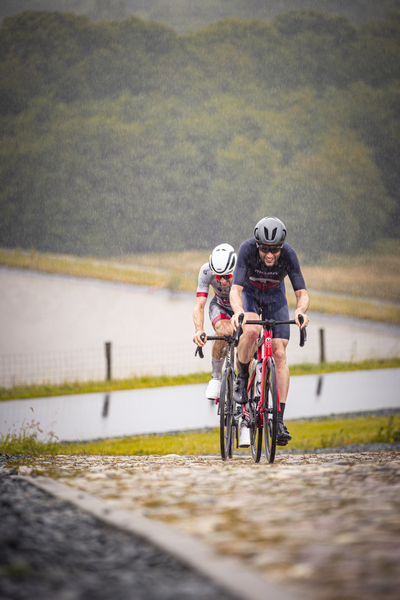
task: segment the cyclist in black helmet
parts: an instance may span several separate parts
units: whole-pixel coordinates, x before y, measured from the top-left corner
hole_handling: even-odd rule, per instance
[[[259,319],[262,310],[262,319],[289,320],[289,313],[285,290],[284,278],[288,275],[297,299],[294,318],[299,326],[299,315],[303,315],[304,320],[301,328],[306,327],[309,322],[306,312],[310,303],[297,255],[293,248],[285,242],[287,232],[284,223],[275,217],[265,217],[258,222],[254,230],[254,237],[242,243],[239,250],[230,296],[230,300],[233,311],[232,324],[236,330],[240,313],[245,315],[245,321]],[[286,359],[286,349],[290,335],[290,325],[278,325],[273,328],[273,352],[276,363],[281,411],[278,417],[278,427],[277,444],[283,446],[287,444],[291,437],[283,422],[284,411],[288,392],[290,375]],[[235,382],[233,397],[237,403],[243,404],[247,403],[247,388],[250,364],[255,351],[260,327],[251,325],[244,327],[238,348],[238,375]]]

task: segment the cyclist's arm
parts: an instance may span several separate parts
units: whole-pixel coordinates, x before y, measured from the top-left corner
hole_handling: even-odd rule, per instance
[[[203,332],[204,334],[204,311],[207,300],[207,296],[197,296],[196,303],[195,307],[193,311],[193,319],[195,327],[196,332],[193,341],[199,346],[204,346],[205,342],[200,337]]]
[[[243,286],[238,285],[234,283],[231,288],[230,295],[230,301],[231,307],[234,313],[233,317],[231,318],[231,322],[235,330],[237,329],[238,325],[238,319],[240,314],[244,314],[243,304],[242,297]]]
[[[300,328],[307,327],[309,319],[305,313],[308,309],[309,305],[309,298],[306,289],[301,289],[296,291],[295,290],[296,299],[297,299],[295,311],[295,319],[296,323],[300,326],[298,319],[298,315],[301,314],[303,317],[303,323]]]

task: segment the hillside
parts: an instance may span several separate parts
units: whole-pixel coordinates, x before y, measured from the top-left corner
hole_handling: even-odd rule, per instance
[[[327,13],[343,16],[355,25],[374,19],[385,19],[392,12],[400,9],[400,0],[384,0],[380,2],[372,2],[368,0],[354,0],[347,2],[340,0],[236,0],[194,0],[111,0],[3,0],[0,4],[0,19],[23,11],[38,10],[72,12],[78,15],[86,15],[94,21],[122,19],[134,15],[144,19],[163,23],[182,33],[195,30],[217,20],[229,18],[273,20],[276,16],[292,10],[321,10]]]
[[[343,17],[312,10],[282,13],[271,21],[225,19],[183,36],[167,26],[135,17],[92,23],[86,16],[44,11],[24,12],[4,20],[0,28],[0,215],[0,247],[106,258],[158,252],[206,251],[224,239],[236,246],[251,234],[257,220],[270,213],[282,219],[290,233],[290,242],[304,257],[304,264],[318,264],[325,252],[347,256],[370,250],[371,242],[384,238],[400,239],[400,110],[400,12],[385,20],[366,22],[356,27]]]

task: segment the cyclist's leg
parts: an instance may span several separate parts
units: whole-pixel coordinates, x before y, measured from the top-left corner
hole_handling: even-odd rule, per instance
[[[249,368],[256,349],[258,335],[260,331],[260,327],[253,325],[243,326],[243,333],[240,339],[237,351],[238,359],[238,374],[235,383],[233,395],[235,402],[242,404],[247,404],[247,388],[249,373]],[[243,305],[246,320],[259,320],[257,300],[243,289],[242,295]]]
[[[290,379],[289,369],[286,362],[286,348],[289,340],[284,339],[277,339],[273,338],[273,352],[275,360],[278,384],[280,405],[280,411],[278,414],[278,428],[277,441],[278,445],[285,445],[292,439],[283,421]]]
[[[273,355],[275,360],[278,382],[280,403],[285,404],[286,402],[289,388],[290,378],[290,374],[286,358],[286,350],[288,343],[288,339],[277,338],[273,338],[272,343]]]
[[[213,400],[219,398],[220,394],[222,371],[223,366],[226,353],[226,342],[217,340],[213,343],[212,354],[212,377],[207,387],[206,393],[206,397]],[[232,315],[229,310],[221,306],[214,297],[210,302],[209,313],[210,320],[217,336],[233,333],[233,329],[230,320]]]

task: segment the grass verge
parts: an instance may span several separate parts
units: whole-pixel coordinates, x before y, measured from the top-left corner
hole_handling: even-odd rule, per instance
[[[24,454],[34,456],[46,454],[51,455],[61,454],[70,455],[162,455],[172,454],[183,455],[203,455],[219,453],[219,428],[207,431],[181,432],[174,434],[137,436],[76,443],[59,443],[53,439],[46,442],[39,441],[36,432],[26,432],[17,436],[6,435],[0,438],[0,453],[12,455]],[[286,450],[310,450],[322,448],[333,448],[350,444],[391,443],[400,441],[400,414],[386,416],[370,416],[351,418],[329,418],[317,420],[288,421],[287,425],[293,438]],[[249,454],[251,450],[239,449],[245,454]]]
[[[0,401],[17,399],[38,398],[55,396],[117,391],[133,389],[207,383],[211,376],[211,372],[205,372],[179,376],[152,376],[138,377],[124,380],[68,383],[60,385],[52,385],[48,384],[27,386],[16,386],[12,388],[0,388]],[[368,360],[356,363],[344,363],[338,362],[318,364],[306,364],[294,365],[290,367],[291,375],[295,376],[299,375],[320,374],[337,372],[400,367],[400,358],[391,358],[393,359]]]

